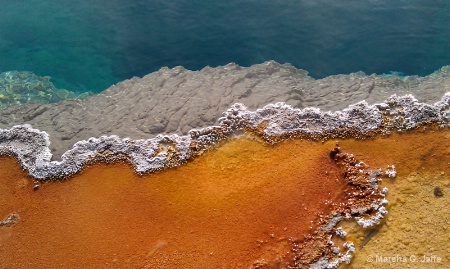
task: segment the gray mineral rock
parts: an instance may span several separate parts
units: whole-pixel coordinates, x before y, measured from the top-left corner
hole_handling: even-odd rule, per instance
[[[233,63],[215,68],[207,67],[199,71],[191,71],[178,66],[172,69],[165,68],[141,78],[135,77],[117,84],[99,94],[82,99],[64,101],[52,104],[18,104],[0,108],[0,128],[10,128],[15,125],[29,124],[34,128],[47,132],[51,138],[50,148],[54,159],[58,159],[78,141],[105,135],[115,135],[137,139],[151,138],[159,134],[186,134],[190,129],[214,125],[222,113],[235,103],[242,103],[252,111],[269,103],[283,102],[296,108],[316,107],[324,111],[335,111],[343,109],[362,100],[366,100],[369,104],[380,103],[393,94],[401,95],[412,94],[420,101],[431,104],[439,100],[450,88],[450,67],[444,67],[429,76],[423,77],[412,76],[408,77],[368,75],[361,72],[344,75],[332,76],[317,80],[308,76],[307,72],[296,68],[288,64],[281,64],[270,61],[248,67],[241,67]]]

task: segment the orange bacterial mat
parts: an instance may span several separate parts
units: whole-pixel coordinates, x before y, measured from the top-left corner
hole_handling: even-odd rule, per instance
[[[311,227],[319,212],[326,212],[328,201],[338,198],[343,188],[336,165],[330,160],[328,147],[316,142],[304,141],[291,141],[274,146],[268,146],[256,141],[244,138],[230,141],[181,167],[143,176],[137,176],[129,165],[122,163],[112,165],[96,164],[67,180],[44,183],[37,190],[33,190],[33,183],[13,159],[1,158],[0,165],[1,217],[15,212],[19,217],[17,224],[0,228],[1,264],[7,268],[249,268],[255,261],[279,259],[279,266],[286,265],[286,258],[291,248],[290,239],[300,239],[311,231]]]
[[[0,221],[15,213],[18,219],[14,224],[0,226],[0,263],[2,268],[248,268],[260,261],[272,261],[269,268],[285,268],[289,262],[292,240],[300,241],[314,230],[319,213],[327,215],[330,203],[339,201],[343,195],[344,186],[340,170],[330,158],[330,150],[334,148],[334,141],[320,142],[293,140],[270,146],[249,138],[240,138],[228,141],[180,167],[138,177],[129,165],[124,163],[93,165],[69,179],[44,183],[33,191],[34,182],[19,166],[13,158],[0,158]],[[448,131],[429,131],[423,132],[418,131],[359,141],[351,139],[339,141],[342,149],[368,164],[372,170],[395,163],[399,176],[421,167],[423,160],[433,155],[436,163],[427,164],[448,171]]]

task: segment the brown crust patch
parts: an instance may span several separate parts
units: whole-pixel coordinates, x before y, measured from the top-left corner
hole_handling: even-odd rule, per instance
[[[359,217],[368,218],[376,212],[372,207],[373,203],[380,204],[384,196],[379,190],[371,171],[368,171],[368,166],[363,163],[358,161],[353,155],[341,152],[339,146],[329,151],[342,175],[338,178],[346,185],[343,192],[344,195],[333,201],[329,201],[331,208],[331,213],[327,213],[323,212],[319,213],[315,225],[317,228],[309,234],[302,238],[290,238],[291,251],[283,257],[290,262],[282,267],[280,267],[280,260],[264,261],[257,261],[251,269],[288,268],[308,268],[320,259],[325,258],[330,261],[341,258],[344,253],[333,253],[334,244],[331,239],[336,234],[336,218],[341,219],[346,216],[346,218],[353,217]],[[367,208],[367,212],[355,212],[356,209]]]

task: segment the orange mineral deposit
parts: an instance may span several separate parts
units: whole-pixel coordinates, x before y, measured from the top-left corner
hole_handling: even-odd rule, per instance
[[[2,268],[285,268],[289,265],[295,265],[299,254],[309,248],[295,248],[318,229],[318,219],[331,213],[332,205],[340,203],[349,194],[342,169],[330,156],[330,152],[335,146],[335,141],[316,142],[305,140],[289,140],[270,146],[250,137],[243,137],[226,141],[184,165],[139,177],[127,163],[105,164],[97,163],[68,179],[36,184],[19,166],[15,159],[4,157],[0,159],[0,214],[3,221],[0,227],[0,257]],[[372,170],[392,165],[397,167],[398,177],[402,178],[415,171],[426,171],[433,169],[448,173],[449,130],[426,130],[360,140],[350,139],[338,140],[341,147],[369,165]],[[395,200],[396,190],[395,180],[386,180],[382,183],[394,191],[387,196]],[[393,205],[392,210],[399,210]]]
[[[289,141],[272,147],[245,137],[229,141],[181,167],[139,177],[127,163],[97,164],[66,180],[35,184],[12,158],[2,158],[0,162],[0,215],[5,218],[14,212],[19,218],[17,223],[0,227],[0,258],[3,268],[246,268],[263,261],[276,261],[277,266],[284,267],[289,263],[292,240],[300,240],[314,229],[318,213],[327,212],[330,202],[339,198],[343,187],[339,170],[329,156],[330,146],[310,141]]]

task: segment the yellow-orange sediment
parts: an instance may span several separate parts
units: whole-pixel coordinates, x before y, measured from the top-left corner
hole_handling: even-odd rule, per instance
[[[121,163],[112,165],[98,164],[67,180],[45,183],[37,191],[33,191],[33,182],[20,168],[14,159],[0,158],[0,219],[6,218],[10,213],[17,213],[21,219],[14,225],[0,227],[0,263],[7,268],[249,268],[256,260],[279,260],[279,269],[287,264],[283,258],[290,250],[289,238],[300,238],[311,231],[310,226],[317,213],[327,213],[326,201],[339,199],[343,186],[336,180],[339,176],[338,167],[329,159],[329,152],[334,146],[334,140],[323,143],[307,141],[285,141],[273,147],[245,138],[230,141],[181,167],[143,176],[137,176],[129,165]],[[445,230],[436,228],[448,220],[448,210],[442,207],[450,198],[449,166],[450,160],[450,132],[446,130],[410,132],[365,140],[339,139],[340,147],[346,152],[353,153],[373,169],[394,164],[397,169],[397,179],[384,179],[383,185],[388,186],[389,212],[386,223],[362,250],[357,247],[367,233],[350,225],[345,225],[351,232],[347,238],[355,241],[357,246],[356,258],[348,268],[399,268],[397,264],[367,262],[367,255],[405,253],[416,254],[416,240],[430,253],[430,245],[436,244],[432,251],[441,257],[442,263],[414,264],[403,264],[412,268],[448,268],[449,260],[450,240],[440,240],[446,236]],[[433,197],[434,186],[442,188],[443,197]],[[418,173],[424,177],[408,181]],[[427,217],[426,225],[416,219]],[[434,214],[427,216],[425,210]],[[415,230],[416,223],[421,231]],[[418,234],[425,238],[416,238]]]
[[[359,246],[371,229],[362,230],[353,223],[345,223],[344,228],[350,232],[347,239],[356,243],[357,252],[351,264],[342,266],[343,269],[360,268],[364,269],[381,268],[398,268],[445,269],[450,268],[450,246],[449,233],[450,225],[450,152],[450,130],[427,130],[393,135],[385,139],[379,138],[368,141],[345,140],[341,142],[342,147],[351,152],[374,167],[378,166],[384,168],[386,164],[395,164],[398,176],[394,179],[385,179],[382,184],[390,189],[387,195],[389,213],[377,232],[363,248],[359,250]],[[442,197],[437,197],[433,191],[438,187],[442,192]]]

